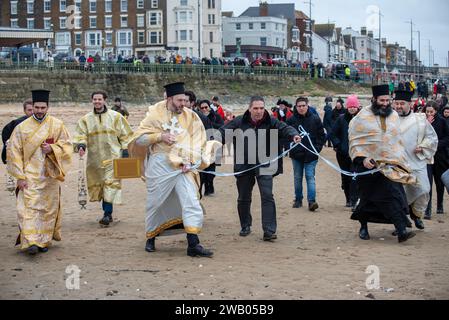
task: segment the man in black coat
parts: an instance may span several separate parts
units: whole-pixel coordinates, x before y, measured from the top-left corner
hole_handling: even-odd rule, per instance
[[[318,157],[301,146],[298,146],[290,152],[294,171],[295,199],[293,204],[293,208],[298,208],[302,207],[303,193],[302,181],[304,171],[307,184],[307,197],[309,210],[313,212],[319,207],[316,201],[315,169],[318,162]],[[326,139],[323,125],[320,117],[312,113],[309,109],[308,98],[304,97],[299,97],[296,102],[296,106],[292,117],[287,120],[287,124],[295,128],[302,126],[309,135],[311,141],[317,152],[321,152]],[[313,150],[308,138],[304,138],[303,143],[308,149]]]
[[[278,164],[283,159],[252,169],[258,165],[270,161],[278,155],[280,140],[285,139],[299,143],[301,138],[295,129],[270,116],[265,107],[265,103],[262,97],[256,96],[251,98],[249,107],[243,116],[238,116],[220,129],[223,143],[234,143],[234,172],[237,173],[236,180],[238,191],[238,210],[241,227],[240,236],[244,237],[249,235],[251,231],[252,219],[251,212],[252,190],[257,179],[261,197],[263,240],[270,241],[277,238],[276,208],[272,190],[273,186],[273,176],[282,173]]]
[[[18,125],[29,117],[33,114],[33,103],[31,99],[27,99],[23,104],[23,110],[25,115],[8,123],[3,129],[2,132],[2,138],[3,146],[2,153],[1,158],[2,156],[2,161],[5,165],[7,162],[7,157],[6,148],[7,142],[10,138],[16,126]]]
[[[349,172],[353,171],[353,166],[352,161],[349,155],[349,141],[348,137],[349,123],[357,114],[360,110],[360,104],[357,96],[353,95],[348,97],[347,102],[347,108],[344,114],[339,117],[334,124],[332,129],[331,136],[332,141],[336,155],[337,161],[341,169]],[[355,209],[358,197],[355,180],[348,176],[341,173],[342,184],[342,188],[345,194],[346,202],[346,207],[351,207]]]

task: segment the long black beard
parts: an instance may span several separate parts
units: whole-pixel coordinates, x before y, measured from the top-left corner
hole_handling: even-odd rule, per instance
[[[378,116],[386,118],[387,117],[391,115],[393,111],[391,104],[388,105],[385,109],[380,106],[375,102],[373,102],[372,105],[372,111],[375,116]]]

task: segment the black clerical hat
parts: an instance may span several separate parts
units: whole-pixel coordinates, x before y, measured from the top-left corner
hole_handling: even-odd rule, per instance
[[[184,94],[185,93],[184,82],[175,82],[177,83],[173,83],[165,85],[164,87],[166,91],[166,94],[167,98],[170,97],[180,94]]]
[[[390,85],[384,84],[386,85],[381,85],[373,86],[372,88],[373,96],[376,97],[387,95],[390,95],[389,86]]]
[[[395,91],[395,96],[394,100],[400,100],[410,102],[412,101],[412,97],[413,95],[412,93],[408,91],[406,91],[400,90],[402,91],[397,90],[399,91]]]
[[[46,102],[48,105],[50,91],[42,89],[38,89],[40,90],[32,90],[32,97],[33,103],[38,102]]]

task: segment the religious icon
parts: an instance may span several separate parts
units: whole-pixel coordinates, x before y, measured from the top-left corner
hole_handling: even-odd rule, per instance
[[[170,120],[171,124],[172,125],[165,124],[161,125],[164,130],[168,130],[172,135],[178,135],[183,133],[184,131],[184,129],[179,126],[178,118],[174,117]]]

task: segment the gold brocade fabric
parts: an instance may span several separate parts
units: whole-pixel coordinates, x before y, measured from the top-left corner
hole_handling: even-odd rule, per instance
[[[375,160],[383,175],[395,182],[399,182],[405,184],[416,184],[416,178],[413,174],[407,161],[405,150],[401,136],[400,123],[398,114],[394,111],[391,115],[386,118],[382,118],[374,115],[370,107],[364,107],[350,123],[349,128],[349,153],[352,160],[358,157],[367,157]]]
[[[18,221],[20,232],[17,242],[23,250],[32,245],[37,245],[41,247],[47,247],[53,239],[57,241],[61,240],[61,196],[59,182],[64,181],[66,173],[71,162],[71,157],[73,148],[71,143],[69,134],[62,121],[48,115],[41,123],[31,117],[16,127],[10,139],[8,147],[8,173],[18,179],[26,180],[28,188],[18,192],[17,197]],[[55,144],[51,144],[52,153],[45,155],[40,146],[48,139],[53,139]]]
[[[198,169],[202,170],[210,166],[214,162],[215,150],[222,145],[217,141],[207,141],[206,136],[206,132],[200,119],[197,114],[189,109],[185,108],[181,114],[175,114],[167,109],[167,101],[165,100],[149,107],[146,116],[135,133],[129,144],[129,151],[130,157],[140,158],[143,165],[148,153],[154,154],[161,153],[167,154],[170,165],[176,170],[181,168],[182,164],[200,164]],[[174,117],[177,119],[179,128],[182,128],[182,133],[176,133],[176,144],[170,146],[162,142],[161,137],[162,133],[168,132],[163,126],[171,124]],[[148,135],[147,145],[137,145],[136,140],[143,135]],[[194,175],[199,175],[196,171]]]
[[[75,149],[76,151],[81,143],[87,146],[87,161],[86,172],[88,189],[90,201],[100,201],[104,199],[108,203],[121,204],[121,181],[113,178],[113,159],[121,158],[121,150],[127,149],[129,140],[132,135],[132,131],[126,119],[119,113],[108,109],[105,113],[99,114],[92,112],[87,114],[79,120],[76,130],[76,134],[74,138]]]

